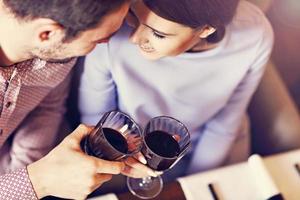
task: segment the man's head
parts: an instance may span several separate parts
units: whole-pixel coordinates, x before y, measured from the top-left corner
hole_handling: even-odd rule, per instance
[[[29,59],[33,57],[39,57],[46,60],[57,60],[84,55],[91,51],[97,43],[106,41],[120,26],[127,12],[129,4],[128,0],[32,0],[1,0],[0,7],[2,11],[0,11],[0,44],[2,52],[11,61],[22,59]]]

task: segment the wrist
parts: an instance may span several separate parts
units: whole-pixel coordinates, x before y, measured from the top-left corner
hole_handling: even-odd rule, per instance
[[[39,200],[40,199],[49,195],[47,192],[47,187],[45,183],[45,178],[44,180],[43,174],[44,170],[42,168],[40,161],[37,161],[27,166],[28,175],[34,190]]]

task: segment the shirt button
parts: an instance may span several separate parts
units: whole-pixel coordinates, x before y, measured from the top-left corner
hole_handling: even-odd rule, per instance
[[[5,108],[9,108],[12,104],[12,102],[7,102],[5,106],[7,107]]]

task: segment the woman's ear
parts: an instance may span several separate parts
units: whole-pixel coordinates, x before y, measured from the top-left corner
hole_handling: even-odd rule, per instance
[[[216,31],[216,29],[210,26],[204,26],[206,27],[202,28],[200,34],[199,32],[199,37],[202,39],[204,39],[211,35],[212,34]]]

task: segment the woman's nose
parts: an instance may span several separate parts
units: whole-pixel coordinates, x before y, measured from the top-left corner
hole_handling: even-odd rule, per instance
[[[142,26],[140,26],[135,29],[133,31],[130,36],[130,41],[135,44],[139,44],[144,37],[143,34],[144,30]]]

